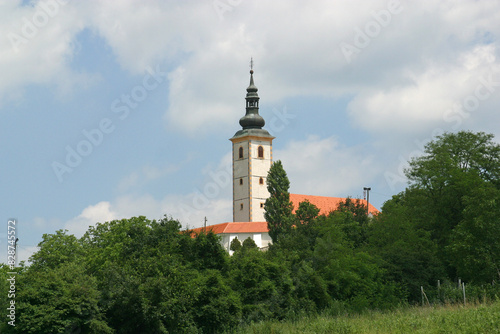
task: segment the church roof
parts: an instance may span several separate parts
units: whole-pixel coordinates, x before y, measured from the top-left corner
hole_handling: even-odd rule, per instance
[[[311,195],[290,194],[290,200],[294,205],[294,212],[298,207],[299,203],[308,200],[312,204],[313,204],[320,209],[320,214],[324,214],[326,215],[333,211],[337,208],[339,203],[346,200],[346,198],[336,197],[315,196]],[[369,202],[369,213],[375,214],[380,211]],[[359,200],[364,204],[366,205],[366,200]],[[357,199],[353,199],[353,201],[357,201]]]
[[[193,229],[189,231],[199,234],[203,231],[207,232],[211,231],[216,234],[256,233],[267,233],[268,231],[267,222],[227,222],[225,223],[217,224]],[[294,204],[294,208],[293,212],[295,212],[300,202],[307,200],[316,206],[320,209],[320,214],[327,214],[336,209],[341,201],[345,201],[346,198],[336,197],[315,196],[311,195],[290,194],[290,201]],[[371,204],[369,204],[369,213],[377,213],[380,211]],[[365,200],[361,200],[360,201],[365,202]]]
[[[207,232],[211,231],[216,234],[243,233],[267,233],[268,231],[267,222],[227,222],[224,223],[203,227],[192,229],[191,231],[197,234],[203,231]]]

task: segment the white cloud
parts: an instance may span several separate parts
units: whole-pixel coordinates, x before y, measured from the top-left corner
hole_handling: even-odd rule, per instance
[[[21,6],[19,1],[4,2],[0,14],[0,30],[4,32],[0,39],[0,69],[2,73],[0,80],[0,91],[5,95],[0,97],[20,96],[20,92],[27,84],[55,84],[62,90],[76,81],[82,83],[92,79],[87,75],[74,73],[69,69],[68,64],[72,56],[73,48],[72,41],[76,33],[83,29],[83,21],[76,14],[71,6],[62,4],[54,0],[37,2],[32,6]]]
[[[404,10],[393,18],[349,64],[338,46],[343,42],[352,43],[358,31],[374,20],[373,13],[387,8],[388,0],[329,1],[227,1],[236,4],[221,17],[210,1],[193,0],[180,2],[155,0],[144,2],[132,0],[114,1],[70,1],[47,19],[29,32],[34,20],[43,20],[43,14],[37,14],[42,3],[52,3],[57,0],[22,1],[2,1],[0,15],[0,90],[0,104],[6,99],[21,99],[24,88],[34,85],[56,87],[61,95],[93,82],[100,75],[76,71],[71,67],[81,31],[96,33],[107,43],[122,69],[134,74],[145,73],[146,68],[159,66],[169,72],[169,87],[165,94],[165,119],[170,128],[193,135],[235,128],[244,110],[244,90],[248,84],[248,62],[252,55],[255,61],[255,77],[263,108],[274,103],[287,106],[303,97],[341,98],[349,104],[350,127],[360,127],[374,136],[372,147],[346,146],[351,138],[315,137],[291,142],[284,150],[275,150],[275,158],[283,160],[292,183],[292,192],[334,196],[357,195],[354,191],[361,188],[375,178],[383,178],[384,171],[397,171],[400,156],[404,160],[420,146],[413,143],[413,139],[430,139],[434,129],[444,125],[448,131],[460,125],[497,133],[500,76],[494,77],[495,84],[489,98],[480,101],[480,106],[468,114],[448,113],[456,103],[463,104],[467,96],[474,96],[479,80],[500,72],[498,40],[500,29],[500,1],[401,1]],[[136,189],[169,173],[169,167],[159,168],[148,166],[132,172],[117,185],[121,195],[103,202],[95,201],[65,224],[71,233],[81,234],[91,225],[108,220],[143,215],[153,219],[168,213],[193,227],[201,226],[204,216],[213,224],[231,219],[231,185],[213,177],[224,167],[208,165],[201,171],[205,176],[205,182],[181,195],[151,196]],[[40,229],[55,226],[57,222],[36,218],[33,225]],[[13,42],[13,33],[23,37],[20,43]],[[135,196],[123,192],[135,190]]]
[[[94,205],[91,205],[84,209],[81,214],[74,218],[70,220],[65,224],[64,228],[68,230],[70,234],[74,234],[78,237],[80,237],[88,230],[89,226],[93,226],[98,222],[104,223],[103,222],[114,220],[119,218],[119,213],[115,212],[111,207],[111,203],[106,201],[102,201]]]
[[[291,183],[291,192],[302,194],[339,197],[350,196],[356,197],[357,193],[352,192],[360,189],[373,179],[380,171],[379,167],[375,164],[376,158],[361,147],[344,147],[335,137],[321,138],[314,136],[309,136],[305,141],[291,141],[284,150],[275,150],[275,159],[282,161]]]
[[[18,263],[22,262],[20,261],[26,261],[24,262],[29,263],[28,259],[35,253],[39,250],[38,246],[22,246],[22,245],[18,247],[17,262]]]
[[[81,236],[88,228],[98,222],[106,222],[111,220],[141,216],[145,216],[149,219],[160,219],[165,215],[179,220],[184,227],[202,227],[206,216],[209,225],[232,221],[232,176],[231,153],[229,152],[221,158],[218,164],[214,165],[209,163],[200,171],[205,177],[203,182],[198,186],[182,195],[168,194],[160,198],[156,198],[149,193],[135,194],[123,194],[110,201],[103,201],[85,208],[78,216],[67,221],[64,228],[69,230],[69,233]],[[120,182],[120,186],[134,188],[142,182],[159,178],[178,169],[181,165],[173,165],[163,168],[148,166],[143,167],[141,171],[132,173]]]
[[[468,118],[471,110],[478,108],[485,95],[491,96],[491,88],[483,87],[478,92],[477,87],[482,85],[493,75],[493,89],[499,85],[500,71],[500,64],[496,59],[496,50],[493,45],[479,46],[458,56],[456,64],[445,64],[437,63],[431,64],[423,71],[418,73],[408,72],[409,83],[404,85],[399,84],[383,88],[374,87],[367,90],[352,100],[349,105],[350,113],[359,125],[370,131],[379,132],[384,132],[388,131],[408,134],[422,131],[422,129],[435,127],[440,125],[445,121],[449,123],[456,123],[456,117]]]
[[[232,220],[232,200],[228,198],[212,198],[201,192],[197,191],[184,195],[168,195],[160,199],[155,198],[149,194],[137,195],[127,195],[121,196],[110,202],[100,202],[94,205],[91,205],[84,209],[81,214],[67,222],[64,228],[68,229],[69,233],[80,237],[88,230],[89,226],[93,226],[98,222],[102,223],[117,219],[124,219],[136,216],[145,216],[149,219],[160,219],[165,215],[177,219],[182,223],[183,227],[198,227],[203,226],[204,219],[206,216],[209,224],[216,224],[226,222]]]
[[[350,107],[353,119],[364,127],[392,130],[402,123],[425,127],[441,118],[443,110],[467,92],[474,75],[483,72],[484,68],[470,71],[469,66],[475,66],[474,61],[485,61],[477,55],[467,55],[471,45],[487,45],[500,30],[500,3],[487,2],[421,1],[417,3],[401,1],[401,12],[391,16],[390,20],[349,65],[340,50],[341,42],[353,43],[358,29],[364,30],[368,22],[375,22],[374,14],[388,9],[388,1],[358,1],[337,3],[325,0],[306,3],[298,1],[280,2],[265,2],[261,1],[230,3],[230,8],[222,13],[216,9],[211,1],[186,1],[181,3],[155,0],[146,2],[126,1],[71,2],[59,6],[57,11],[29,42],[22,45],[22,51],[16,52],[7,38],[0,40],[0,66],[5,79],[0,79],[0,91],[9,91],[9,96],[19,96],[19,89],[30,83],[42,84],[55,83],[62,87],[71,87],[75,84],[84,85],[94,78],[86,73],[76,74],[69,68],[77,33],[87,28],[103,37],[112,49],[122,67],[132,73],[144,73],[146,68],[165,63],[170,65],[169,105],[164,116],[169,126],[191,134],[208,129],[217,129],[231,124],[242,114],[244,89],[248,83],[247,65],[251,55],[255,58],[257,85],[260,89],[263,103],[272,103],[294,96],[355,97]],[[2,10],[0,27],[4,31],[21,31],[26,18],[31,20],[43,1],[37,1],[35,6],[21,6],[19,2],[7,2]],[[496,49],[488,56],[495,57]]]
[[[89,25],[109,43],[115,53],[122,67],[134,73],[143,73],[147,66],[154,66],[165,59],[172,60],[180,54],[198,52],[204,48],[204,41],[207,35],[212,34],[211,30],[207,29],[217,18],[214,11],[212,16],[211,2],[193,1],[176,2],[153,0],[146,3],[132,0],[123,1],[105,1],[80,3],[76,4],[86,17]]]

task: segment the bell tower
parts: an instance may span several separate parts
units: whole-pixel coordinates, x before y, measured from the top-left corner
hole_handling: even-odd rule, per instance
[[[267,130],[263,129],[265,122],[263,118],[259,114],[259,97],[257,93],[258,90],[254,83],[253,74],[253,66],[251,66],[250,75],[250,84],[247,89],[246,100],[246,114],[240,119],[239,123],[243,129],[236,132],[234,136],[230,139],[232,143],[233,179],[233,222],[264,222],[264,204],[269,195],[266,182],[267,175],[272,163],[272,141],[275,137],[271,136]]]

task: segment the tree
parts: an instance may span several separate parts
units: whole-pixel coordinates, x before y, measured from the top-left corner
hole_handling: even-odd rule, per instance
[[[254,240],[250,237],[249,237],[245,239],[242,244],[242,250],[246,251],[250,249],[258,249],[258,248]]]
[[[195,238],[191,240],[191,246],[189,252],[186,253],[188,262],[193,263],[198,270],[215,269],[223,271],[227,270],[228,255],[220,243],[220,237],[211,231],[207,233],[203,232],[199,234]]]
[[[454,171],[459,171],[478,175],[482,180],[493,183],[498,189],[500,180],[500,145],[493,141],[494,135],[482,133],[484,132],[475,133],[468,131],[461,131],[457,133],[445,133],[429,143],[425,147],[424,156],[412,159],[410,163],[410,167],[406,172],[407,177],[416,185],[426,188],[435,192],[442,191],[444,186],[448,184]]]
[[[237,326],[241,318],[241,303],[239,297],[230,287],[222,276],[219,271],[213,270],[207,270],[200,281],[196,283],[200,290],[193,308],[194,318],[196,322],[202,330],[203,333],[218,333],[228,331]]]
[[[419,211],[414,212],[421,227],[425,229],[431,233],[431,238],[437,242],[438,246],[442,249],[452,250],[451,244],[455,241],[460,239],[454,229],[465,219],[471,222],[471,213],[476,211],[471,211],[468,198],[478,189],[489,187],[500,189],[500,145],[493,141],[493,135],[480,132],[474,133],[467,131],[461,131],[457,133],[445,133],[426,145],[423,156],[412,159],[407,170],[406,174],[410,181],[410,189],[414,194],[414,205],[419,206]],[[454,247],[455,251],[441,252],[441,259],[448,267],[448,274],[451,278],[456,275],[457,263],[454,258],[457,248]],[[468,214],[466,210],[469,205]]]
[[[493,141],[493,135],[480,132],[476,133],[461,131],[457,133],[447,133],[439,136],[425,146],[424,155],[411,160],[408,168],[405,172],[410,181],[410,188],[421,189],[427,201],[421,205],[433,213],[429,220],[432,228],[437,232],[435,236],[443,247],[447,243],[450,231],[463,219],[462,213],[465,206],[462,199],[474,189],[485,183],[490,183],[500,190],[500,146]]]
[[[231,268],[229,275],[232,289],[240,294],[242,305],[243,319],[250,321],[257,321],[274,318],[282,319],[285,315],[287,310],[292,303],[291,298],[293,288],[289,270],[284,262],[276,261],[270,259],[267,252],[263,252],[253,248],[249,248],[245,251],[241,251],[234,254],[231,258]]]
[[[396,195],[390,200],[384,203],[381,213],[377,215],[367,232],[368,240],[366,247],[368,253],[379,257],[382,261],[380,265],[386,270],[389,278],[393,281],[401,283],[403,288],[407,291],[409,300],[418,301],[421,295],[421,285],[428,291],[431,286],[435,286],[437,280],[445,278],[445,269],[438,256],[438,247],[435,241],[431,239],[430,232],[418,226],[418,218],[412,207],[412,190]]]
[[[234,252],[239,251],[242,247],[241,243],[236,236],[231,242],[230,245],[230,250]]]
[[[286,257],[292,261],[292,265],[303,259],[310,258],[311,252],[314,246],[318,233],[316,224],[319,210],[315,205],[306,200],[306,201],[300,203],[296,211],[294,219],[294,226],[288,233],[285,238],[281,239],[279,246],[281,249],[286,251]]]
[[[66,262],[55,268],[29,268],[24,274],[19,276],[19,284],[16,299],[17,311],[15,332],[28,334],[43,333],[114,333],[106,322],[104,314],[99,305],[100,294],[98,290],[96,278],[86,274],[84,269],[81,265],[74,262]]]
[[[457,274],[462,278],[470,282],[481,283],[490,283],[495,280],[500,280],[500,191],[491,186],[474,189],[471,194],[464,198],[465,207],[463,215],[463,219],[453,231],[451,238],[451,243],[447,246],[447,250],[450,254],[451,263],[457,268]]]
[[[353,243],[345,236],[341,226],[336,221],[343,216],[332,214],[320,220],[321,229],[321,235],[317,238],[313,254],[313,268],[318,272],[325,283],[329,296],[333,299],[348,303],[353,309],[357,311],[371,307],[388,307],[400,297],[397,285],[387,279],[385,272],[379,265],[377,259],[365,252],[353,247]]]
[[[341,227],[347,239],[353,243],[354,247],[358,247],[366,242],[366,232],[368,227],[369,219],[367,212],[367,207],[358,199],[354,200],[349,197],[339,203],[337,207],[330,215],[338,216],[335,220],[337,224]]]
[[[300,203],[296,211],[296,231],[299,237],[307,246],[310,250],[314,246],[315,240],[318,234],[316,226],[316,220],[319,214],[320,210],[313,204],[312,204],[307,200]]]
[[[44,234],[42,238],[43,240],[38,244],[39,250],[30,257],[31,267],[33,269],[42,269],[40,268],[53,269],[64,263],[71,262],[83,256],[84,252],[82,245],[74,235],[68,235],[66,230],[59,230],[54,234]]]
[[[274,244],[277,243],[285,234],[289,233],[294,222],[294,218],[292,213],[293,205],[290,201],[290,197],[288,191],[290,184],[286,173],[280,160],[278,160],[272,164],[267,177],[267,186],[270,196],[265,203],[265,218],[268,224],[269,234]]]

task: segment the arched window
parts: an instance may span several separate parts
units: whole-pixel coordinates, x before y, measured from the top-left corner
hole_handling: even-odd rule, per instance
[[[240,203],[240,210],[243,210],[244,206],[243,203]]]
[[[239,180],[239,184],[242,185],[243,185],[243,180],[241,177]]]
[[[260,177],[259,180],[259,184],[262,185],[264,184],[264,180],[263,177]]]
[[[264,158],[264,148],[261,146],[259,146],[258,149],[258,157],[260,158]]]
[[[239,149],[239,159],[243,159],[243,147],[240,146]]]

